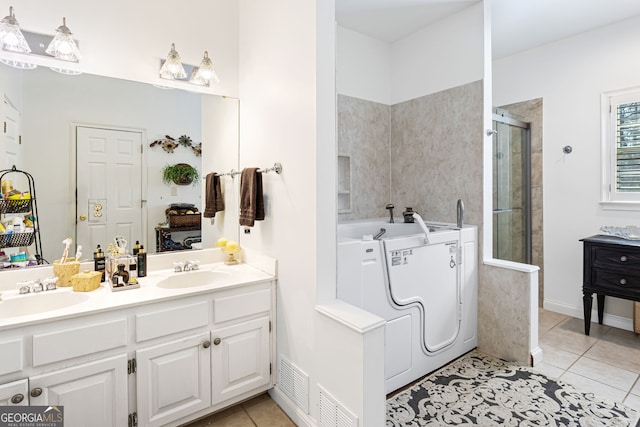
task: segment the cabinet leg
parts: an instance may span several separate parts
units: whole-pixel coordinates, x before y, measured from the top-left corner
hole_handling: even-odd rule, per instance
[[[605,295],[603,294],[597,294],[597,302],[598,318],[598,322],[601,326],[603,323],[603,317],[604,309]]]
[[[585,335],[589,335],[590,331],[591,314],[592,306],[592,293],[584,293],[583,296],[584,323]]]

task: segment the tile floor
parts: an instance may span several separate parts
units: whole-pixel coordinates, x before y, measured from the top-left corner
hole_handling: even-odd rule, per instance
[[[295,425],[273,400],[269,396],[266,392],[252,399],[219,412],[207,417],[197,420],[183,426],[184,427],[202,427],[206,426],[213,427],[295,427]]]
[[[543,351],[543,362],[534,368],[548,376],[570,384],[583,391],[592,392],[602,398],[624,403],[630,407],[640,411],[640,336],[632,332],[598,324],[592,322],[589,336],[584,335],[584,324],[582,320],[546,310],[539,309],[539,344]]]

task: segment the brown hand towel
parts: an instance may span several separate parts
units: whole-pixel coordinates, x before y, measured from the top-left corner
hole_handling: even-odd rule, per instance
[[[206,176],[205,195],[205,209],[203,215],[206,218],[214,218],[216,213],[225,209],[224,201],[221,190],[220,177],[215,173],[210,173]]]
[[[264,220],[265,215],[262,182],[262,174],[257,172],[259,168],[244,168],[241,174],[240,189],[240,208],[239,221],[240,225],[250,227],[254,226],[254,221],[259,220]]]

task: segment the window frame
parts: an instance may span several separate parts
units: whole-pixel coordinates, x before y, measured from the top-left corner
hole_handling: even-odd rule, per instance
[[[616,192],[617,172],[617,145],[616,140],[617,106],[621,104],[632,102],[640,102],[640,87],[631,88],[603,93],[601,100],[601,121],[602,169],[601,205],[603,209],[620,210],[640,210],[640,191],[636,192]]]

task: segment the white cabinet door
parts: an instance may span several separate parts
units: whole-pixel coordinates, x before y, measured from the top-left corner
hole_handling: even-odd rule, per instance
[[[157,426],[165,424],[211,406],[210,336],[208,332],[197,335],[136,351],[137,371],[137,409],[139,425],[152,426]]]
[[[0,385],[0,406],[29,406],[28,391],[28,379],[24,379]]]
[[[64,406],[64,427],[109,426],[126,426],[128,421],[127,370],[127,354],[120,355],[32,377],[29,379],[30,389],[30,405],[43,406]]]
[[[266,316],[215,330],[211,333],[213,338],[212,355],[212,373],[213,405],[270,383],[270,349],[269,318]]]

